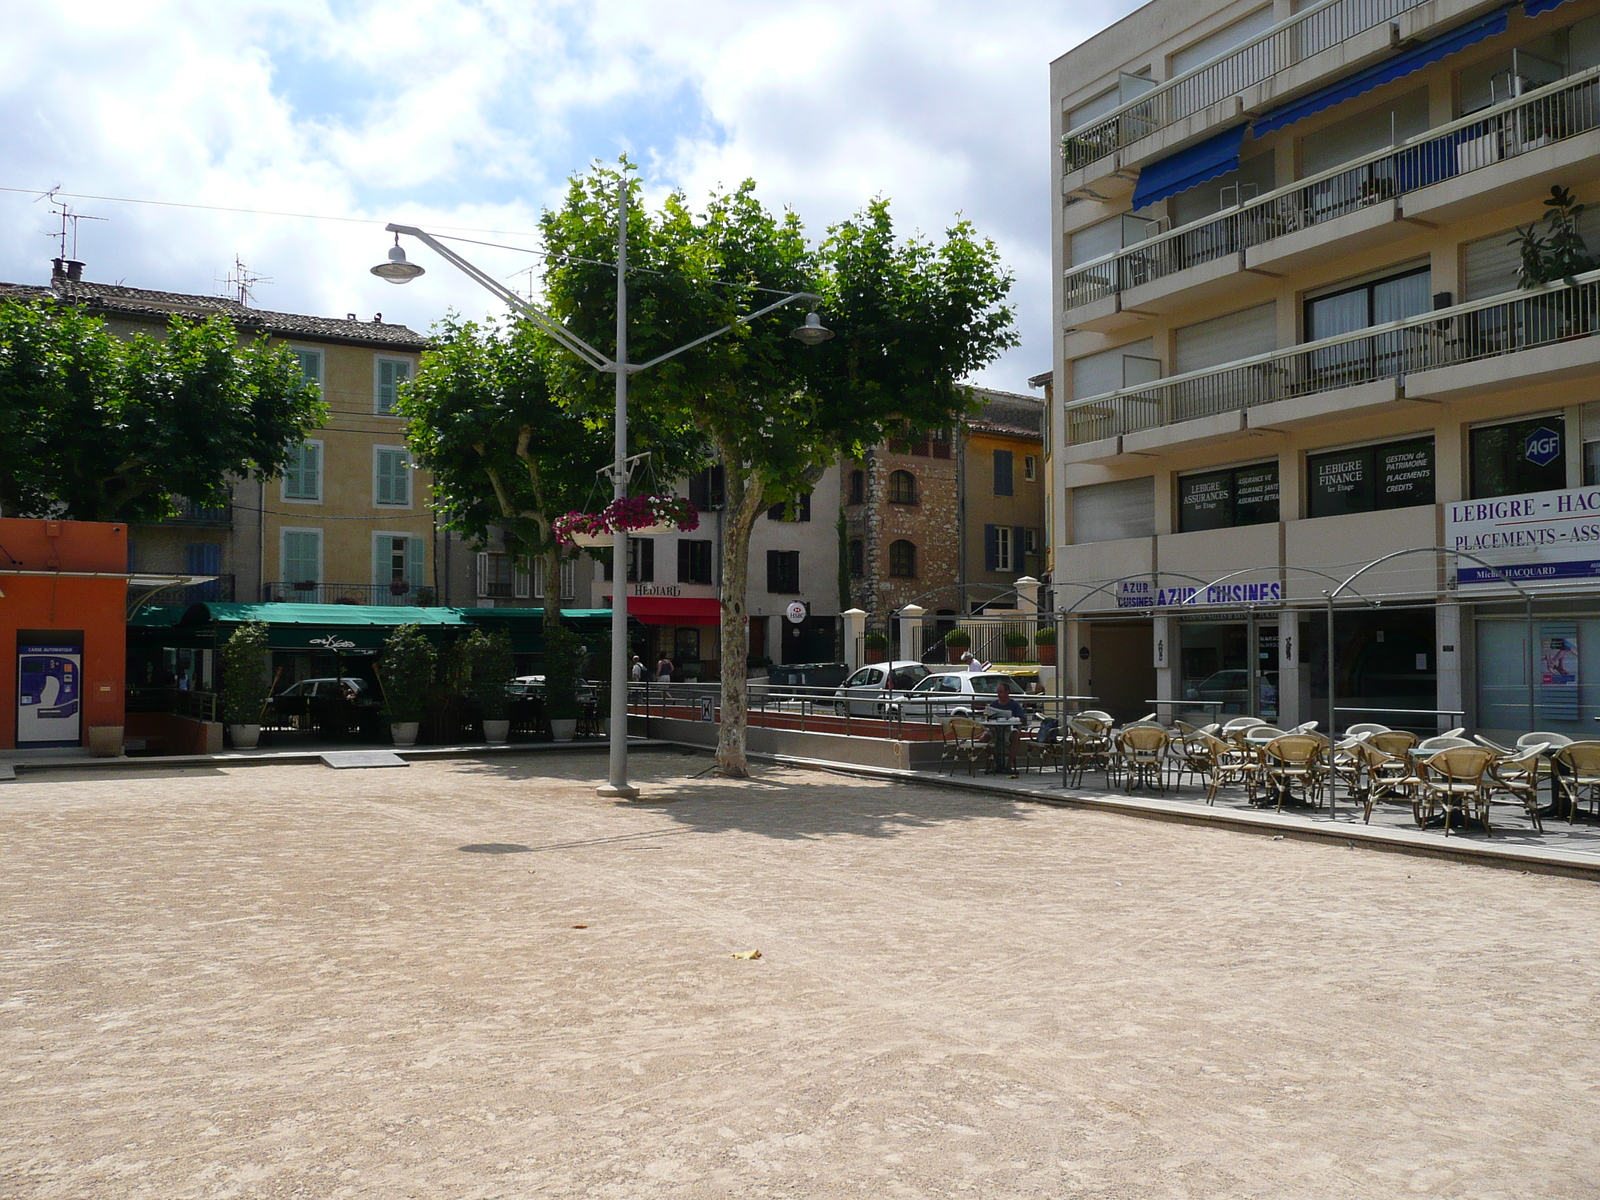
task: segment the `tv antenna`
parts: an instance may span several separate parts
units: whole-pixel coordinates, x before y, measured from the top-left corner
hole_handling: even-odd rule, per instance
[[[242,306],[249,306],[253,297],[253,287],[258,283],[270,283],[273,279],[252,273],[236,253],[233,272],[225,278],[216,281],[227,285],[232,297]]]
[[[35,201],[46,200],[59,221],[59,228],[54,231],[46,231],[45,235],[58,241],[58,257],[63,260],[78,261],[78,222],[82,220],[105,221],[109,218],[76,213],[57,195],[62,185],[58,185],[37,197]],[[68,254],[69,238],[71,253]]]

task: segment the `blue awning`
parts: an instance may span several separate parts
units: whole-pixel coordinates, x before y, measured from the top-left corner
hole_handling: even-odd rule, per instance
[[[1527,0],[1524,4],[1524,16],[1531,18],[1552,10],[1568,0]]]
[[[1240,125],[1155,162],[1141,169],[1131,205],[1136,210],[1146,205],[1184,191],[1238,168],[1240,148],[1247,126]]]
[[[1444,35],[1419,44],[1395,56],[1299,99],[1265,113],[1253,124],[1256,135],[1261,136],[1300,121],[1337,104],[1419,70],[1489,37],[1505,32],[1507,25],[1508,6]],[[1529,7],[1541,0],[1528,0]]]

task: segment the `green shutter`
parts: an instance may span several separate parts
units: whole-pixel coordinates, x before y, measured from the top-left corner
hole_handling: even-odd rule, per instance
[[[410,537],[407,542],[406,555],[406,578],[414,590],[426,585],[428,581],[426,569],[426,540],[421,537]]]
[[[320,533],[287,531],[283,535],[283,570],[285,581],[291,583],[309,580],[319,581],[318,563],[320,542]]]

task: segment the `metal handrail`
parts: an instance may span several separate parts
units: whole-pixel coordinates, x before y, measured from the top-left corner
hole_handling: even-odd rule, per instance
[[[1079,127],[1068,130],[1061,140],[1065,169],[1071,172],[1264,80],[1312,56],[1420,6],[1425,0],[1323,0],[1260,33]]]
[[[1067,444],[1077,444],[1283,400],[1512,353],[1600,331],[1600,271],[1590,271],[1567,281],[1482,299],[1164,379],[1064,403]]]
[[[1400,145],[1375,152],[1269,192],[1220,215],[1209,216],[1066,270],[1066,309],[1074,308],[1386,201],[1600,127],[1600,67],[1594,67],[1409,139]]]

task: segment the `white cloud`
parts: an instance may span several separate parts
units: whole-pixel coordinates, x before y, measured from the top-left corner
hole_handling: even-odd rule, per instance
[[[1005,6],[889,0],[870,5],[824,0],[783,4],[441,0],[331,5],[311,0],[233,0],[228,6],[172,0],[138,5],[8,5],[0,61],[0,186],[158,199],[205,205],[524,231],[534,229],[540,206],[557,201],[566,175],[625,149],[642,164],[651,191],[682,185],[692,195],[753,175],[769,204],[795,207],[815,234],[879,193],[891,197],[903,229],[939,233],[959,211],[996,239],[1015,274],[1022,347],[984,374],[988,385],[1026,391],[1025,377],[1048,366],[1048,61],[1132,6],[1125,0],[1071,6],[1025,2]],[[236,254],[274,282],[257,288],[258,306],[330,314],[379,312],[425,330],[448,307],[478,315],[494,303],[442,264],[402,292],[366,273],[386,244],[379,227],[80,200],[73,207],[112,219],[83,227],[80,249],[91,278],[183,291],[212,292]],[[0,279],[40,282],[48,271],[47,212],[29,196],[0,192]],[[528,259],[474,247],[486,269],[510,275]]]

